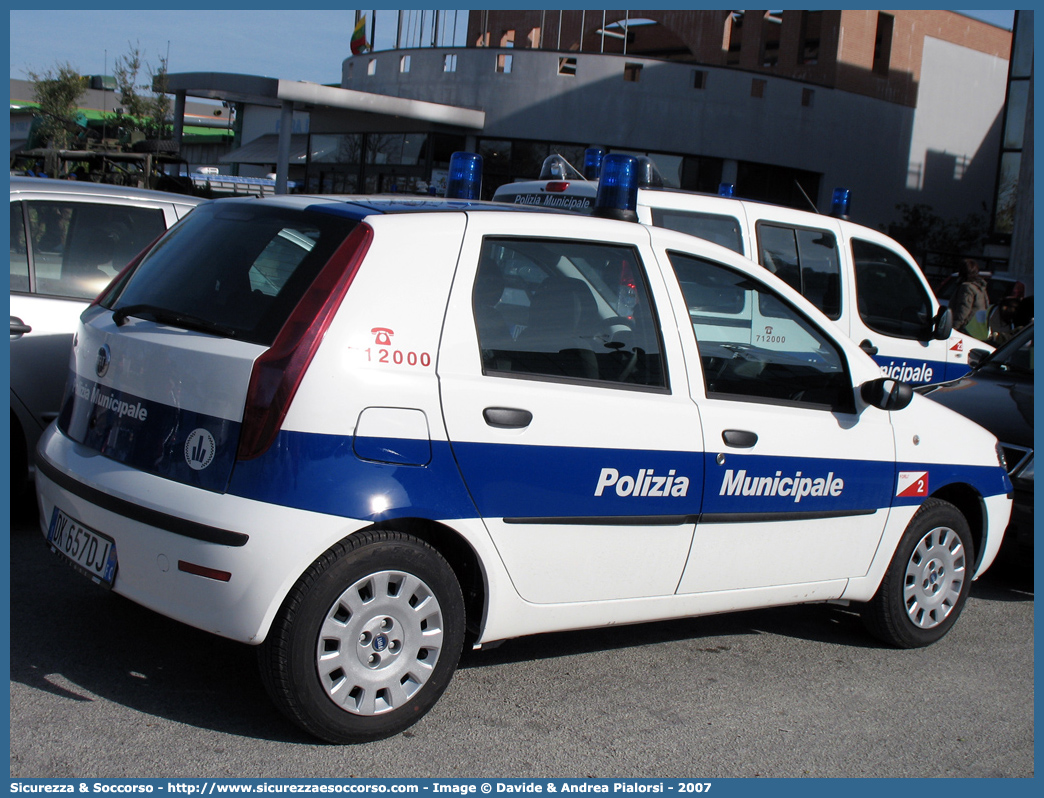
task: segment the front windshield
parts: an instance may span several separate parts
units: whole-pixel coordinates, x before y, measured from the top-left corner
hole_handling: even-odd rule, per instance
[[[1033,326],[1030,325],[997,350],[983,366],[987,368],[1013,373],[1029,375],[1033,375]]]

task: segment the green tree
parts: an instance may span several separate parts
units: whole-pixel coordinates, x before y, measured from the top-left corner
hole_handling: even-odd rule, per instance
[[[39,122],[37,126],[38,140],[53,149],[65,149],[79,135],[76,118],[79,100],[87,93],[87,79],[66,61],[38,73],[27,69],[27,75],[34,86],[34,99],[39,105]]]
[[[169,137],[172,130],[171,101],[165,90],[167,85],[167,58],[160,57],[158,68],[153,69],[144,59],[139,45],[129,45],[130,49],[126,55],[117,57],[113,71],[123,111],[117,114],[115,121],[124,129],[141,131],[147,138],[159,139]],[[139,74],[144,69],[149,78],[148,82],[139,82]]]

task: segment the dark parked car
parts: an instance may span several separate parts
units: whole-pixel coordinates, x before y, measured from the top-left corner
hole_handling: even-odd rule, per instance
[[[1033,327],[1031,323],[998,349],[978,361],[971,373],[953,382],[919,389],[933,399],[976,422],[996,435],[1003,448],[1015,494],[1012,517],[1004,539],[1008,549],[1015,545],[1033,546],[1033,492],[1034,470],[1033,435]]]

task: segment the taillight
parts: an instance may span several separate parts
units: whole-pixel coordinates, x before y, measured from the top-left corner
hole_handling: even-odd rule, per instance
[[[91,307],[105,303],[110,299],[115,298],[118,286],[122,285],[130,274],[166,233],[166,231],[158,236],[145,247],[125,266],[117,273],[91,303]]]
[[[307,369],[353,280],[373,238],[373,231],[368,225],[360,224],[349,235],[324,266],[300,300],[269,349],[255,361],[251,374],[237,454],[238,460],[249,460],[260,456],[271,446]]]

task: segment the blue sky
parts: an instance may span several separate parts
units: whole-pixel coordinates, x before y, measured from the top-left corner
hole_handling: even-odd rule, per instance
[[[111,74],[115,58],[126,54],[136,43],[149,64],[156,67],[159,58],[169,53],[169,72],[213,71],[231,72],[324,83],[340,83],[341,62],[350,54],[349,44],[355,21],[355,10],[288,10],[260,9],[256,3],[244,7],[252,10],[205,10],[199,9],[131,11],[95,10],[10,10],[10,78],[26,79],[26,70],[40,72],[66,61],[83,74]],[[378,11],[377,45],[380,50],[393,46],[398,15],[395,9]],[[457,44],[462,44],[467,12],[449,12],[442,23],[440,41],[450,45],[456,21]],[[991,23],[1010,27],[1013,11],[961,11]],[[416,11],[404,20],[416,38],[421,15]],[[433,12],[428,9],[425,23],[429,26]],[[430,41],[427,27],[422,35]],[[657,7],[676,5],[668,2]]]

